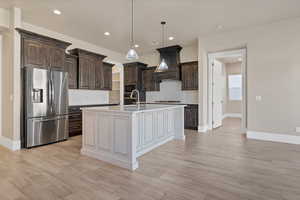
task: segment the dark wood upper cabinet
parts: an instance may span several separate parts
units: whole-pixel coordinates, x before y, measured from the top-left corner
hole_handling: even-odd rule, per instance
[[[36,67],[47,68],[48,60],[47,61],[48,57],[47,47],[40,42],[33,39],[24,39],[23,42],[23,46],[22,51],[23,49],[23,55],[22,55],[24,62],[24,67]]]
[[[78,88],[81,89],[99,90],[103,89],[101,85],[103,80],[109,78],[102,75],[103,71],[103,59],[107,56],[105,56],[77,48],[69,51],[72,54],[78,56]]]
[[[124,85],[137,85],[142,86],[143,82],[143,70],[147,69],[147,65],[143,63],[138,62],[134,62],[132,63],[128,63],[124,64]]]
[[[192,62],[182,63],[181,66],[181,70],[182,86],[182,90],[198,90],[198,61],[194,61],[196,62]]]
[[[95,88],[101,90],[103,85],[104,85],[104,79],[103,81],[104,77],[103,62],[98,60],[97,63],[95,70]]]
[[[77,89],[78,87],[78,67],[77,56],[71,55],[66,55],[65,67],[65,71],[69,72],[68,73],[69,79],[69,89]]]
[[[46,69],[53,68],[59,70],[64,70],[65,62],[65,53],[66,49],[71,43],[66,42],[38,34],[18,28],[19,29],[15,29],[20,33],[21,37],[21,63],[22,67],[48,68]]]
[[[78,88],[81,89],[88,89],[90,88],[89,83],[90,85],[89,79],[90,73],[90,69],[91,63],[90,59],[89,59],[84,56],[80,56],[79,59],[78,76]]]
[[[155,71],[156,67],[149,67],[149,68],[143,71],[143,85],[145,89],[145,91],[160,91],[160,81],[157,81],[154,76]]]
[[[49,48],[50,62],[50,67],[53,68],[59,69],[63,70],[64,69],[65,61],[65,49],[64,49],[57,47],[50,46]]]
[[[143,81],[143,71],[147,69],[147,65],[143,63],[138,62],[134,62],[132,63],[128,63],[124,64],[124,102],[127,106],[127,104],[131,104],[135,102],[135,100],[131,99],[130,98],[130,94],[134,89],[138,89],[140,93],[140,100],[142,101],[146,101],[146,95],[144,86]]]
[[[101,78],[102,82],[101,85],[101,89],[106,90],[112,90],[112,67],[115,65],[108,63],[103,63],[103,72],[101,73],[102,77]]]
[[[94,90],[96,89],[96,74],[95,74],[96,72],[97,58],[92,58],[91,56],[89,63],[89,89]]]

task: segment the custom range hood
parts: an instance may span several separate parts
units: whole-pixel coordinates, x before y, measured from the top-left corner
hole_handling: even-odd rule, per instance
[[[181,80],[180,73],[180,52],[182,49],[182,47],[178,45],[174,45],[176,46],[171,46],[157,49],[157,50],[160,54],[160,62],[164,59],[167,65],[168,65],[168,69],[166,71],[160,72],[156,72],[155,71],[154,76],[157,81],[168,80]]]

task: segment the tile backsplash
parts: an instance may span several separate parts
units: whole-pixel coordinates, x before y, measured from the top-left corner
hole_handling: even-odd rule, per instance
[[[161,82],[160,87],[160,91],[156,92],[146,92],[146,96],[147,102],[162,101],[181,101],[182,103],[191,104],[198,104],[198,91],[182,91],[181,86],[181,81],[169,80],[165,80]]]
[[[109,103],[109,91],[103,91],[85,90],[79,90],[75,89],[77,90],[69,90],[69,105],[86,105],[101,104],[105,104]]]

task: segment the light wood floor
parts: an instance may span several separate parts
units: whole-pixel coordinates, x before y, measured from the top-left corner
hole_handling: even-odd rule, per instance
[[[65,142],[29,150],[24,150],[14,153],[0,147],[0,200],[52,200],[56,199],[65,200],[186,200],[287,200],[300,200],[300,146],[257,141],[251,140],[246,140],[244,135],[227,131],[231,129],[225,126],[209,134],[199,134],[193,131],[186,131],[187,138],[186,142],[174,141],[168,143],[139,158],[140,168],[133,173],[90,158],[79,156],[81,137],[76,137]]]

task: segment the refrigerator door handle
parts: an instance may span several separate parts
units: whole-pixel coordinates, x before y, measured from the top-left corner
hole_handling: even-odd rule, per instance
[[[51,81],[50,79],[51,85],[51,105],[54,106],[54,89],[52,77],[51,76]]]
[[[48,104],[49,106],[52,105],[51,93],[52,89],[51,82],[49,78],[48,83],[48,90],[47,94],[48,98]]]
[[[36,119],[36,121],[43,122],[53,121],[57,120],[66,119],[69,117],[67,116],[62,116],[64,117],[61,116],[59,117],[57,117],[45,119]]]

